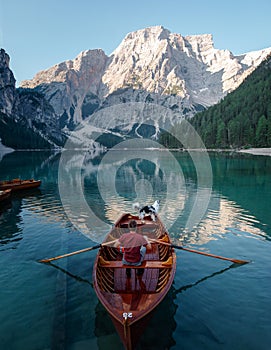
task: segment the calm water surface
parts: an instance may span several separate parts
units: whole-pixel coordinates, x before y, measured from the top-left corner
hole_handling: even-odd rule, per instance
[[[108,229],[123,211],[131,211],[133,201],[139,201],[143,204],[161,199],[161,218],[166,223],[174,243],[223,256],[252,260],[248,265],[236,266],[228,262],[178,250],[176,278],[170,292],[156,311],[139,344],[138,349],[201,349],[264,350],[270,349],[271,339],[271,240],[271,214],[270,210],[271,182],[271,158],[260,156],[240,155],[225,153],[210,153],[212,188],[199,188],[198,179],[201,166],[196,166],[188,153],[175,153],[173,158],[168,157],[168,153],[151,151],[132,157],[124,152],[117,151],[109,161],[101,156],[86,155],[82,164],[77,153],[69,155],[63,176],[58,178],[60,154],[41,152],[16,152],[5,155],[0,162],[0,179],[34,178],[43,180],[40,188],[15,195],[0,208],[0,310],[0,348],[13,350],[74,349],[122,349],[122,345],[108,316],[98,300],[92,286],[92,269],[96,253],[92,251],[56,261],[53,265],[39,264],[37,260],[58,255],[88,247],[102,240]],[[84,195],[84,206],[77,192],[78,183],[82,184]],[[208,198],[207,210],[203,212],[194,205],[197,198],[204,208]],[[64,191],[59,191],[59,182],[64,183]],[[188,220],[194,225],[188,229]]]

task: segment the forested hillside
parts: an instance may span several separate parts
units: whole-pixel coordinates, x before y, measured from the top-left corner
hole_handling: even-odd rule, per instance
[[[191,119],[191,123],[200,135],[207,148],[244,147],[271,147],[271,56],[267,56],[269,57],[249,76],[245,80],[236,90],[229,94],[219,103],[196,115]]]
[[[189,121],[199,134],[207,148],[228,148],[251,147],[271,147],[271,56],[269,56],[251,75],[247,77],[243,83],[236,90],[229,94],[219,103],[202,112],[198,113]],[[168,133],[162,133],[160,137],[160,142],[165,146],[170,148],[183,147],[178,141]],[[180,125],[176,125],[173,130],[172,134],[176,135],[177,130],[184,130]]]
[[[22,121],[19,123],[6,116],[6,115],[0,112],[0,134],[1,140],[3,144],[15,149],[30,149],[37,148],[35,149],[44,148],[52,148],[52,145],[26,124],[27,123]]]

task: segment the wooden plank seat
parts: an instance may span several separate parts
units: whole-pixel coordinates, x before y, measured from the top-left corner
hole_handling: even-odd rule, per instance
[[[109,268],[132,268],[136,269],[145,268],[172,268],[172,265],[173,261],[172,257],[165,261],[156,260],[147,261],[143,261],[141,265],[137,266],[133,265],[126,265],[121,261],[115,261],[107,260],[103,259],[100,255],[99,260],[99,266]]]

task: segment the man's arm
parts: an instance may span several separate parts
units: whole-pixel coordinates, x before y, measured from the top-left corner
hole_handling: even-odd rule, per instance
[[[120,244],[119,240],[116,240],[115,244],[114,242],[114,247],[117,248],[119,248]]]
[[[143,236],[146,242],[145,246],[146,246],[147,249],[151,249],[151,242],[149,242],[148,237],[144,235],[145,236]]]

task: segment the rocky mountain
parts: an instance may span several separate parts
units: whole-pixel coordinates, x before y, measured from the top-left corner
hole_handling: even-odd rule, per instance
[[[213,43],[212,36],[208,34],[204,35],[184,36],[172,33],[161,26],[156,26],[130,33],[126,36],[120,45],[108,58],[102,50],[90,50],[82,52],[73,60],[61,63],[45,71],[39,72],[32,80],[24,81],[21,86],[25,88],[30,88],[42,93],[53,107],[61,123],[62,127],[67,126],[71,129],[100,109],[123,103],[132,102],[151,103],[160,105],[178,113],[179,117],[190,117],[198,111],[216,103],[228,93],[236,89],[242,82],[262,61],[271,52],[271,48],[242,55],[234,56],[230,51],[215,49]],[[130,123],[129,115],[126,123]]]
[[[111,125],[110,129],[119,137],[124,134],[131,133],[141,136],[140,129],[146,119],[156,128],[151,136],[157,137],[160,127],[167,123],[172,125],[179,119],[192,117],[195,113],[215,104],[230,92],[236,89],[244,80],[266,57],[271,52],[271,48],[235,56],[228,50],[214,49],[213,39],[211,34],[185,36],[173,33],[161,26],[156,26],[129,33],[109,57],[100,49],[83,51],[75,59],[60,63],[44,71],[39,72],[32,80],[22,82],[20,92],[26,91],[41,94],[52,108],[54,122],[69,136],[76,126],[80,125],[80,137],[88,132],[82,132],[82,128],[92,133],[95,128],[102,129]],[[151,113],[150,105],[160,106],[171,113]],[[114,106],[123,105],[118,112]],[[135,104],[140,104],[140,108],[134,109]],[[8,102],[8,90],[6,96]]]
[[[1,112],[8,115],[11,114],[14,105],[16,100],[15,85],[15,79],[13,73],[9,68],[10,58],[2,48],[0,51],[0,112]]]
[[[31,88],[44,94],[49,102],[53,107],[58,116],[59,116],[63,126],[68,125],[76,125],[82,121],[82,115],[91,114],[94,109],[98,106],[100,102],[99,95],[100,87],[102,83],[102,77],[108,58],[102,50],[89,50],[81,53],[72,61],[63,62],[45,71],[38,73],[33,80],[23,82],[21,87],[26,88]]]
[[[193,105],[200,104],[207,106],[214,104],[229,92],[235,89],[254,68],[258,65],[271,49],[264,50],[240,56],[234,56],[229,50],[219,50],[214,48],[212,36],[208,34],[183,37],[179,34],[170,33],[167,29],[159,26],[141,30],[128,34],[120,45],[111,55],[109,63],[103,76],[103,82],[109,91],[104,91],[103,95],[113,92],[124,87],[131,87],[163,95],[176,95],[183,99],[189,99]]]
[[[13,73],[9,67],[9,63],[10,59],[7,53],[2,49],[0,51],[0,139],[2,143],[13,148],[51,148],[63,145],[65,138],[60,128],[58,119],[52,107],[43,95],[36,91],[25,89],[16,89],[15,84],[15,79]]]

